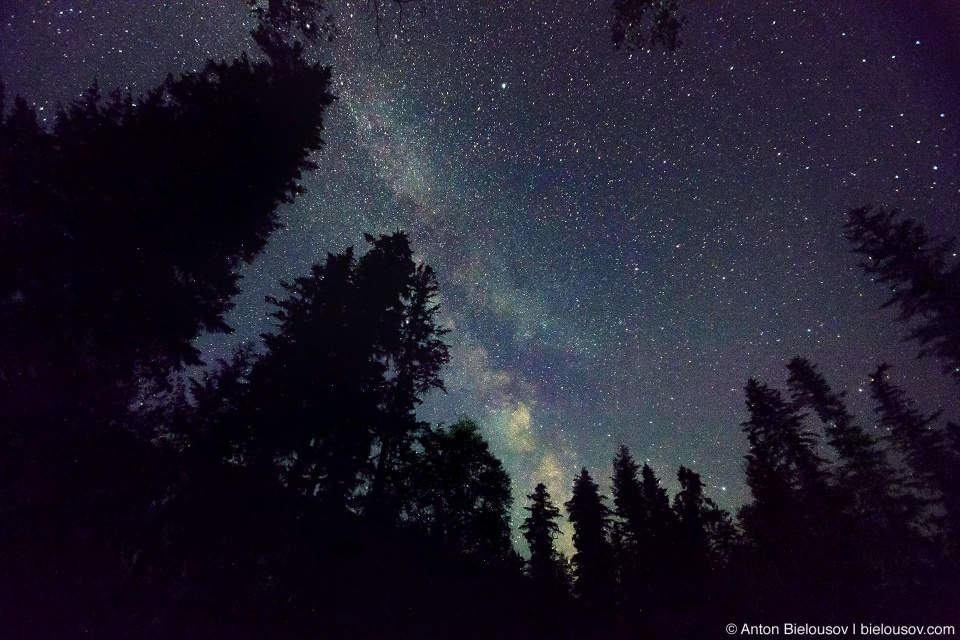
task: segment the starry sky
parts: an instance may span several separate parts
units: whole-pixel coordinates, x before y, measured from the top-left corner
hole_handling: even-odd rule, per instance
[[[542,480],[558,504],[569,498],[572,479],[582,465],[605,487],[613,457],[621,442],[655,469],[672,492],[681,463],[700,473],[717,503],[733,510],[750,498],[743,481],[743,386],[750,375],[783,387],[790,357],[807,356],[859,410],[867,409],[866,376],[881,360],[894,364],[894,379],[920,397],[921,407],[955,412],[956,388],[939,375],[937,362],[915,360],[893,310],[878,310],[884,293],[862,275],[840,232],[848,208],[872,202],[902,208],[937,234],[955,234],[960,225],[960,12],[950,0],[817,2],[712,0],[680,3],[687,20],[680,51],[617,51],[609,44],[609,0],[495,2],[427,0],[401,16],[386,6],[383,44],[379,46],[365,1],[333,4],[342,34],[316,54],[333,66],[336,103],[329,109],[318,171],[304,178],[308,193],[281,211],[282,226],[264,253],[244,271],[243,291],[229,320],[237,334],[197,340],[210,362],[271,326],[265,295],[282,295],[279,280],[293,280],[331,252],[363,244],[363,234],[408,230],[419,258],[438,269],[452,361],[444,373],[448,393],[429,396],[420,416],[435,422],[474,417],[514,480],[516,526],[528,493]],[[97,77],[101,86],[147,91],[169,74],[199,69],[207,58],[231,58],[252,47],[241,1],[29,0],[0,7],[0,73],[9,94],[22,93],[48,122],[58,102],[69,102]]]

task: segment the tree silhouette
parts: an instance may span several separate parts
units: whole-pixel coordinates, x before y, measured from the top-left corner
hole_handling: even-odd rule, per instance
[[[681,575],[690,578],[698,578],[709,569],[709,543],[707,530],[708,510],[715,506],[703,494],[703,484],[699,475],[681,465],[677,475],[681,489],[674,498],[673,509],[676,516],[676,553],[677,565],[674,569]]]
[[[246,453],[264,464],[278,460],[286,482],[306,495],[318,494],[344,504],[362,480],[381,404],[384,367],[376,358],[373,338],[365,330],[356,279],[356,262],[351,248],[339,255],[329,255],[324,265],[314,265],[310,275],[285,286],[291,295],[284,301],[271,300],[278,308],[274,315],[279,322],[277,333],[263,336],[267,351],[253,367],[250,376],[250,404],[245,410],[253,428]]]
[[[855,423],[844,402],[843,395],[834,393],[825,379],[815,366],[805,359],[796,356],[788,365],[789,374],[788,385],[794,405],[801,409],[812,409],[823,423],[828,442],[839,454],[839,468],[837,482],[846,485],[852,477],[868,474],[872,476],[887,476],[889,471],[883,453],[876,446],[874,440]]]
[[[305,62],[294,50],[282,59],[270,56],[257,64],[244,57],[230,63],[210,61],[202,71],[172,78],[139,99],[116,92],[104,101],[96,84],[57,115],[52,131],[41,128],[32,109],[20,97],[0,126],[0,318],[0,353],[4,411],[39,416],[53,404],[75,415],[79,407],[125,407],[143,376],[163,376],[169,369],[200,362],[191,341],[200,331],[229,332],[223,317],[238,289],[236,267],[258,254],[277,225],[275,208],[298,194],[301,171],[313,166],[307,155],[321,146],[322,114],[333,98],[329,91],[330,69]]]
[[[530,503],[525,509],[530,513],[520,527],[530,548],[530,559],[528,563],[529,574],[533,581],[537,590],[550,592],[565,589],[565,574],[558,553],[554,548],[553,541],[559,530],[558,520],[561,512],[553,504],[544,483],[539,483],[532,494],[527,496]]]
[[[793,611],[804,602],[799,594],[816,592],[827,573],[829,517],[825,508],[827,493],[821,460],[815,450],[815,436],[804,424],[802,415],[783,399],[778,391],[751,379],[746,386],[746,402],[751,418],[743,424],[750,448],[746,458],[746,475],[754,500],[740,509],[740,519],[753,546],[755,566],[750,579],[756,590],[756,598],[771,598],[770,607],[783,609],[783,614]],[[791,586],[790,590],[775,592],[772,586],[785,583]]]
[[[845,228],[845,236],[853,246],[853,251],[867,257],[861,264],[866,273],[876,277],[878,282],[887,284],[892,295],[883,305],[899,307],[901,322],[914,323],[908,339],[920,343],[920,356],[931,355],[941,359],[944,371],[960,382],[960,274],[960,265],[953,256],[954,239],[935,243],[920,224],[909,218],[902,218],[900,212],[879,207],[867,206],[851,210]]]
[[[651,468],[645,464],[641,470],[625,445],[621,447],[613,462],[612,490],[614,495],[613,546],[615,550],[618,594],[618,614],[624,626],[650,628],[652,613],[661,606],[665,587],[663,583],[669,573],[674,571],[673,543],[676,535],[675,524],[667,496]]]
[[[448,350],[442,339],[448,331],[438,326],[437,317],[439,309],[434,300],[439,292],[435,274],[430,266],[414,263],[406,234],[399,232],[376,239],[366,236],[373,249],[358,261],[356,279],[361,292],[360,302],[365,332],[372,337],[375,359],[384,370],[381,419],[373,426],[379,449],[370,497],[372,507],[382,518],[396,513],[395,496],[389,496],[390,487],[396,485],[397,464],[411,444],[413,433],[423,425],[416,419],[415,410],[428,390],[444,388],[438,373],[449,360]]]
[[[910,472],[910,477],[903,482],[918,497],[929,505],[939,505],[944,511],[945,521],[938,526],[935,521],[939,518],[927,509],[925,513],[927,524],[943,529],[948,538],[948,548],[956,546],[960,532],[960,472],[954,463],[956,458],[947,433],[935,424],[941,414],[924,415],[904,392],[890,381],[888,364],[881,364],[870,376],[871,394],[875,401],[880,428],[885,432],[891,444],[902,457]]]
[[[398,483],[393,461],[386,453],[410,447],[415,432],[423,426],[413,412],[428,389],[442,387],[438,372],[449,356],[441,338],[446,331],[436,326],[436,279],[429,266],[415,264],[406,234],[398,233],[367,239],[372,248],[358,260],[351,249],[328,257],[324,264],[312,267],[311,274],[284,285],[290,295],[284,300],[269,299],[276,307],[277,332],[263,335],[266,351],[249,365],[245,385],[224,385],[222,376],[212,388],[196,387],[195,394],[209,405],[230,407],[208,412],[221,418],[215,429],[223,453],[243,458],[245,464],[274,470],[285,483],[304,495],[320,497],[334,504],[359,506],[362,482],[367,494],[387,482]],[[217,398],[217,389],[237,397]],[[370,460],[376,446],[379,465]]]
[[[638,612],[647,610],[643,602],[646,590],[652,581],[649,540],[649,512],[639,480],[639,468],[626,446],[622,445],[613,462],[613,472],[611,484],[614,501],[614,509],[612,527],[612,542],[615,553],[616,567],[618,610],[624,622],[636,622]]]
[[[704,486],[698,474],[681,465],[677,474],[681,490],[674,496],[673,509],[675,517],[673,548],[670,566],[664,580],[667,592],[666,605],[669,615],[659,617],[658,636],[698,637],[708,633],[714,623],[713,617],[731,614],[711,598],[724,589],[724,580],[736,534],[728,513],[720,508],[703,493]]]
[[[647,535],[647,510],[639,479],[639,467],[626,446],[622,445],[613,462],[612,489],[614,504],[613,536],[619,555],[636,560]]]
[[[448,428],[426,429],[419,439],[423,452],[409,471],[409,497],[405,509],[406,518],[451,551],[474,558],[490,561],[505,561],[511,558],[513,552],[510,540],[509,512],[512,502],[509,477],[503,469],[502,463],[492,455],[476,424],[465,417]]]
[[[646,464],[640,469],[625,446],[621,446],[613,465],[612,485],[615,505],[614,536],[621,566],[620,571],[623,585],[629,592],[631,583],[634,589],[648,590],[671,569],[676,522],[666,493],[652,469]]]
[[[901,492],[898,496],[891,492],[891,486],[901,485],[902,481],[876,441],[859,426],[847,408],[842,394],[834,393],[825,379],[809,361],[796,357],[788,365],[789,375],[788,384],[794,405],[800,410],[811,409],[823,423],[827,441],[837,452],[837,460],[829,467],[832,489],[829,507],[834,510],[832,525],[838,575],[844,574],[847,580],[861,580],[870,575],[877,583],[893,569],[894,560],[910,555],[906,552],[912,547],[908,524],[916,515],[916,502]]]
[[[576,550],[572,559],[575,567],[574,593],[597,615],[612,604],[613,586],[613,572],[611,552],[608,538],[609,526],[609,510],[587,470],[583,468],[580,474],[574,479],[572,496],[565,506],[574,529],[573,540]]]
[[[197,440],[182,438],[200,421],[184,387],[175,388],[165,412],[152,404],[171,372],[200,361],[192,341],[201,331],[229,332],[224,317],[238,288],[237,267],[259,254],[277,223],[276,207],[299,194],[301,172],[312,167],[308,155],[320,148],[324,110],[332,101],[329,68],[306,61],[295,43],[253,62],[245,56],[231,62],[209,62],[201,71],[172,78],[140,98],[115,91],[105,99],[96,84],[56,114],[52,128],[41,127],[33,109],[19,96],[8,113],[0,101],[0,418],[0,505],[4,523],[0,535],[5,559],[19,558],[13,565],[4,564],[4,586],[30,582],[19,604],[0,613],[27,637],[58,636],[65,629],[96,626],[140,566],[144,542],[158,527],[158,516],[184,483],[179,454]],[[50,614],[41,619],[35,606],[45,601]],[[170,447],[154,447],[149,441],[158,422],[157,441]]]
[[[665,489],[661,487],[659,480],[647,463],[641,470],[641,488],[647,512],[648,523],[647,527],[649,539],[647,543],[651,548],[654,573],[661,575],[667,571],[673,554],[672,549],[675,534],[676,524],[675,515],[671,510],[668,496]]]
[[[519,528],[529,545],[530,557],[526,568],[532,584],[528,615],[533,620],[535,630],[540,634],[534,637],[558,637],[564,634],[563,620],[568,617],[563,613],[570,610],[570,587],[566,559],[554,547],[553,540],[560,530],[559,526],[560,510],[553,504],[544,483],[539,483],[532,494],[527,495],[530,504],[524,508],[529,514]]]
[[[321,0],[246,0],[249,11],[257,17],[257,25],[252,33],[256,42],[266,51],[277,51],[285,49],[291,49],[299,43],[303,47],[303,41],[310,43],[324,37],[331,40],[339,33],[333,17]]]

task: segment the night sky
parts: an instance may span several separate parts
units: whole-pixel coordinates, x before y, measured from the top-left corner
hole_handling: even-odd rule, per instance
[[[263,300],[332,252],[363,244],[363,234],[408,230],[419,257],[438,269],[452,360],[444,375],[448,393],[430,396],[420,416],[449,423],[465,413],[475,419],[514,479],[515,526],[534,484],[544,481],[557,503],[567,500],[574,475],[583,465],[605,486],[616,449],[623,442],[673,489],[678,465],[693,467],[720,505],[733,509],[749,498],[742,478],[744,385],[750,375],[783,387],[788,359],[799,354],[817,363],[835,387],[848,389],[857,408],[870,407],[864,388],[868,373],[884,359],[894,365],[893,379],[921,397],[923,408],[947,407],[957,393],[932,360],[916,362],[893,310],[877,310],[885,292],[865,279],[840,232],[848,208],[871,202],[902,208],[939,234],[960,230],[960,15],[953,2],[683,2],[688,21],[677,53],[615,51],[609,41],[609,1],[428,2],[421,11],[407,8],[401,24],[390,6],[380,48],[364,1],[336,6],[342,35],[321,54],[334,67],[336,104],[327,111],[325,141],[303,198],[281,211],[283,225],[262,255],[244,271],[243,292],[229,320],[237,335],[200,338],[208,362],[229,353],[230,345],[269,329],[271,309]],[[116,85],[146,92],[168,74],[198,69],[207,58],[232,58],[252,46],[241,0],[178,2],[53,0],[5,3],[0,12],[0,73],[9,94],[22,93],[47,118],[97,78],[105,92]]]

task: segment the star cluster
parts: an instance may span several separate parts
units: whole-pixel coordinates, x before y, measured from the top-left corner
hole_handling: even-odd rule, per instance
[[[463,413],[476,419],[514,479],[515,525],[533,485],[543,480],[558,503],[568,498],[573,477],[582,465],[603,480],[621,442],[671,485],[681,463],[700,473],[718,502],[731,509],[747,500],[742,474],[743,385],[751,375],[782,385],[787,360],[798,354],[818,363],[835,386],[848,389],[858,409],[870,407],[858,391],[876,362],[891,361],[901,382],[933,409],[955,395],[936,374],[936,363],[915,360],[891,311],[877,311],[883,291],[866,280],[840,234],[847,209],[871,201],[902,208],[940,234],[960,229],[959,16],[946,1],[922,9],[897,3],[689,2],[680,51],[615,51],[609,44],[609,2],[446,3],[436,0],[397,17],[388,3],[383,43],[377,43],[366,2],[343,2],[335,6],[342,34],[321,53],[333,65],[338,102],[327,112],[326,146],[316,157],[320,169],[304,181],[309,192],[282,212],[283,225],[264,254],[245,270],[244,292],[230,320],[237,335],[200,338],[209,360],[268,329],[270,309],[263,300],[330,252],[363,243],[363,234],[407,229],[421,258],[438,269],[453,361],[444,375],[448,392],[427,398],[422,417],[450,422]],[[48,118],[96,78],[102,87],[146,91],[165,77],[251,48],[241,2],[112,3],[54,0],[17,3],[0,16],[0,73],[9,94],[22,93]]]

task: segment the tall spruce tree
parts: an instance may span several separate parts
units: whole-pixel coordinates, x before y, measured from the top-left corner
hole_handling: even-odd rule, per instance
[[[600,494],[598,487],[584,467],[574,481],[572,496],[565,506],[574,529],[573,540],[576,550],[573,558],[575,579],[574,592],[594,613],[599,613],[612,605],[613,593],[613,570],[609,536],[609,509],[604,503],[605,497]]]
[[[324,109],[332,103],[329,68],[308,61],[293,38],[255,62],[245,56],[231,62],[209,61],[201,71],[169,78],[140,98],[115,91],[105,98],[96,83],[70,104],[57,110],[52,127],[42,126],[24,98],[17,98],[8,114],[0,99],[0,487],[0,508],[4,523],[0,536],[5,558],[16,558],[20,568],[4,574],[5,585],[24,582],[16,574],[35,578],[13,609],[4,606],[3,618],[11,633],[27,637],[70,636],[81,626],[98,634],[97,623],[119,601],[143,548],[144,530],[156,529],[156,512],[181,485],[182,469],[170,452],[186,446],[174,440],[166,451],[151,446],[143,429],[155,416],[175,431],[188,431],[195,414],[182,389],[171,394],[176,404],[164,415],[133,411],[177,369],[200,362],[193,341],[200,332],[229,332],[224,318],[238,289],[238,267],[257,256],[278,224],[277,207],[299,195],[301,172],[314,167],[308,156],[321,147]]]
[[[749,535],[762,555],[780,564],[784,570],[798,572],[807,560],[806,551],[811,549],[810,542],[822,536],[822,506],[825,488],[821,461],[815,450],[815,435],[804,426],[803,415],[783,399],[779,392],[751,378],[746,386],[746,401],[751,419],[743,424],[750,448],[746,458],[747,483],[755,500],[741,509],[741,518]]]
[[[646,542],[650,550],[652,570],[655,576],[661,576],[669,572],[674,553],[673,545],[675,540],[676,530],[676,521],[674,512],[670,508],[669,498],[666,491],[660,484],[659,478],[648,464],[644,464],[641,470],[641,488],[647,512],[648,522],[647,526],[648,538]]]
[[[843,394],[834,393],[817,367],[804,358],[796,357],[787,366],[789,371],[788,386],[794,405],[800,409],[809,409],[814,411],[823,424],[828,443],[836,450],[839,457],[840,475],[836,481],[843,483],[850,477],[867,473],[885,475],[887,470],[883,454],[877,447],[873,439],[855,422],[844,401]]]
[[[621,576],[621,583],[625,580],[635,580],[645,573],[645,568],[641,566],[641,556],[645,552],[648,535],[648,512],[639,478],[639,467],[626,446],[622,445],[613,462],[613,472],[611,483],[614,505],[612,528],[612,539],[618,558],[618,572]]]
[[[528,570],[537,592],[565,590],[565,574],[562,562],[554,546],[553,540],[560,532],[558,521],[560,517],[560,511],[552,502],[544,483],[539,483],[535,488],[533,493],[528,495],[529,505],[523,508],[530,513],[520,527],[529,547],[530,555]]]
[[[807,360],[797,357],[788,364],[790,394],[797,409],[811,409],[823,423],[827,441],[837,453],[837,458],[830,468],[831,478],[830,501],[823,506],[835,512],[831,523],[839,573],[844,571],[850,576],[872,576],[875,583],[891,572],[893,560],[906,554],[897,552],[911,548],[908,523],[915,515],[915,502],[902,492],[894,493],[891,488],[900,485],[902,481],[877,442],[859,426],[847,408],[843,395],[833,392],[823,375]]]
[[[529,513],[519,528],[528,544],[530,555],[527,565],[527,574],[530,579],[530,594],[527,614],[533,625],[535,637],[562,637],[566,630],[563,621],[570,609],[570,580],[566,558],[554,548],[554,539],[560,532],[559,522],[560,511],[553,503],[544,484],[540,482],[528,497],[529,503],[524,509]]]
[[[674,571],[676,524],[666,493],[652,469],[645,463],[641,469],[626,447],[622,445],[613,462],[612,490],[614,495],[613,539],[616,563],[618,619],[625,628],[658,629],[655,610],[662,607],[668,586],[669,576]]]
[[[714,505],[703,494],[703,484],[699,475],[681,465],[678,471],[677,477],[681,489],[674,498],[673,509],[676,519],[676,537],[675,570],[687,579],[697,578],[709,569],[709,543],[707,529],[708,509]]]
[[[626,446],[622,444],[613,462],[611,483],[614,505],[611,530],[611,541],[614,555],[617,619],[621,626],[641,628],[646,624],[647,603],[645,599],[652,579],[650,563],[649,529],[649,516],[639,477],[639,467]]]
[[[285,300],[271,300],[277,307],[278,332],[263,336],[267,350],[250,373],[250,405],[245,411],[252,423],[247,445],[250,454],[263,461],[279,460],[285,481],[307,494],[322,494],[342,503],[349,500],[364,479],[372,483],[375,498],[384,496],[384,484],[397,482],[390,453],[412,443],[415,432],[423,426],[413,412],[429,388],[443,388],[438,373],[449,357],[442,336],[447,332],[436,325],[436,278],[429,266],[415,264],[406,234],[400,232],[368,239],[371,249],[357,261],[351,248],[313,267],[311,274],[285,286],[291,295]],[[374,444],[378,446],[377,463],[369,461]],[[391,507],[394,518],[399,507],[394,499]]]
[[[307,495],[317,494],[342,502],[352,494],[368,471],[366,466],[382,401],[384,367],[375,357],[372,342],[357,302],[361,295],[356,283],[356,261],[351,248],[339,255],[329,255],[324,265],[314,265],[311,274],[286,286],[290,296],[284,300],[271,300],[277,307],[278,332],[264,335],[267,351],[253,367],[250,377],[250,402],[244,411],[251,424],[247,453],[255,463],[268,465],[280,460],[280,471],[286,483]]]
[[[379,448],[370,496],[371,507],[383,517],[396,516],[397,496],[391,494],[391,488],[397,485],[400,462],[412,442],[415,432],[424,425],[417,420],[414,409],[423,402],[423,396],[432,389],[444,390],[439,372],[450,359],[443,337],[448,331],[438,325],[436,298],[439,292],[435,273],[430,266],[415,263],[406,233],[398,232],[375,239],[369,235],[365,238],[374,248],[358,261],[356,272],[357,285],[361,292],[359,302],[365,330],[371,335],[375,359],[385,372],[381,416],[373,431]]]
[[[871,394],[875,401],[880,426],[891,442],[900,452],[911,469],[913,478],[927,485],[926,490],[932,489],[938,467],[938,460],[944,445],[942,432],[935,426],[940,414],[924,415],[904,392],[890,380],[888,364],[882,363],[870,376]]]
[[[666,601],[671,614],[659,616],[658,636],[699,637],[708,634],[722,605],[711,597],[722,588],[719,579],[727,566],[727,560],[731,553],[735,532],[728,513],[719,508],[704,492],[704,485],[699,475],[686,467],[680,466],[677,475],[681,490],[674,496],[675,535],[670,569],[664,581],[668,594]]]

